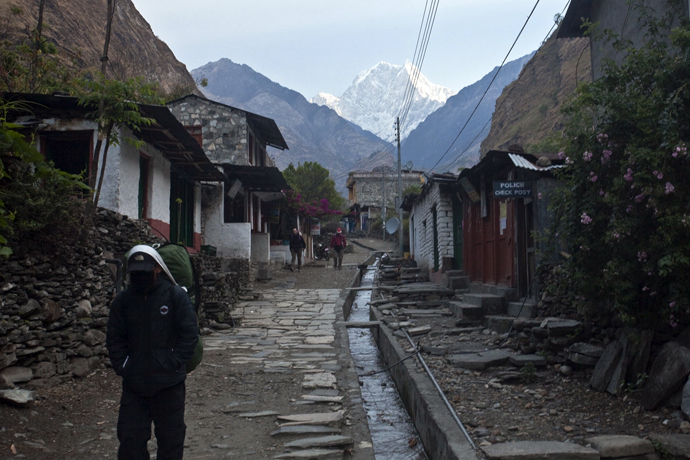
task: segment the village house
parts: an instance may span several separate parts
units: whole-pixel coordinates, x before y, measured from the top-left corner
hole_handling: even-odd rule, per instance
[[[454,189],[457,185],[457,174],[445,173],[447,174],[432,174],[422,188],[420,194],[407,196],[403,204],[403,209],[410,212],[409,223],[409,239],[410,255],[423,270],[429,273],[431,281],[441,282],[442,272],[453,269],[462,270],[462,202],[458,194]]]
[[[98,205],[133,219],[145,219],[154,231],[167,240],[182,243],[193,251],[199,251],[202,245],[201,204],[201,183],[222,182],[226,178],[209,160],[197,143],[171,113],[168,107],[138,104],[141,116],[155,120],[152,124],[135,130],[123,125],[117,126],[119,142],[109,148],[103,184]],[[8,117],[8,121],[21,125],[24,134],[33,136],[36,148],[59,169],[69,173],[78,174],[88,171],[94,158],[93,150],[98,138],[98,125],[89,115],[95,109],[80,106],[76,97],[53,95],[7,93],[1,97],[9,101],[20,101],[30,107],[30,112],[16,112]],[[141,147],[127,141],[127,137],[145,142]]]
[[[274,120],[240,109],[194,95],[189,95],[167,103],[170,110],[197,141],[213,164],[221,167],[226,177],[223,183],[204,184],[202,215],[205,243],[214,248],[216,255],[227,259],[250,261],[257,266],[268,264],[273,260],[278,264],[284,263],[286,251],[278,237],[280,214],[279,201],[284,198],[283,190],[291,189],[267,152],[268,146],[283,150],[289,148]]]
[[[397,212],[395,208],[398,194],[398,171],[381,165],[370,172],[351,172],[346,182],[348,190],[348,205],[354,214],[353,226],[349,230],[359,229],[365,231],[369,229],[369,223],[372,219],[381,217],[383,206],[386,213]],[[402,185],[403,191],[411,185],[423,186],[425,178],[422,171],[402,171]]]

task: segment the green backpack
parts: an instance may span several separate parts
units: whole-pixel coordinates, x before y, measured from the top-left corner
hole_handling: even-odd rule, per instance
[[[180,244],[170,243],[166,243],[162,245],[152,245],[160,255],[168,269],[174,280],[169,281],[175,282],[186,290],[192,303],[198,322],[199,320],[199,311],[201,303],[201,291],[198,272],[196,271],[186,248]],[[202,360],[203,356],[203,342],[200,335],[193,355],[186,364],[186,372],[189,373],[196,369]],[[125,256],[125,262],[128,260],[129,252]]]

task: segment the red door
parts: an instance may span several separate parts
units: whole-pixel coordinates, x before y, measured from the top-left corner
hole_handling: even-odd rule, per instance
[[[514,214],[515,200],[511,199],[501,200],[494,199],[492,204],[493,208],[491,214],[493,219],[495,234],[495,264],[496,270],[494,283],[499,284],[503,284],[511,287],[515,287],[514,264]]]

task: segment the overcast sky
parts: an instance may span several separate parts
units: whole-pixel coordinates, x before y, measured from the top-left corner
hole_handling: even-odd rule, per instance
[[[247,1],[231,0],[133,0],[134,4],[151,26],[155,34],[169,45],[176,57],[191,70],[226,57],[239,64],[245,64],[279,84],[299,92],[308,99],[322,91],[340,96],[358,74],[382,61],[400,65],[413,58],[425,6],[425,0],[251,0]],[[457,91],[478,80],[501,62],[524,23],[536,0],[441,0],[421,71],[432,83],[445,86]],[[513,60],[537,49],[552,25],[554,15],[563,11],[568,0],[541,0],[509,59]]]

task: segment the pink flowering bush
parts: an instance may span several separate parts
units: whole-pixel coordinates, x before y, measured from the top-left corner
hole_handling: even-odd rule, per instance
[[[690,158],[686,146],[690,138],[690,29],[682,27],[672,32],[672,46],[651,33],[648,45],[638,50],[628,49],[629,56],[622,64],[608,63],[603,77],[593,83],[580,85],[576,96],[564,109],[569,121],[563,134],[565,145],[559,156],[567,163],[558,173],[563,185],[553,204],[556,225],[551,234],[559,234],[558,244],[570,254],[564,265],[568,287],[584,306],[605,308],[632,324],[652,325],[658,322],[690,322]]]

